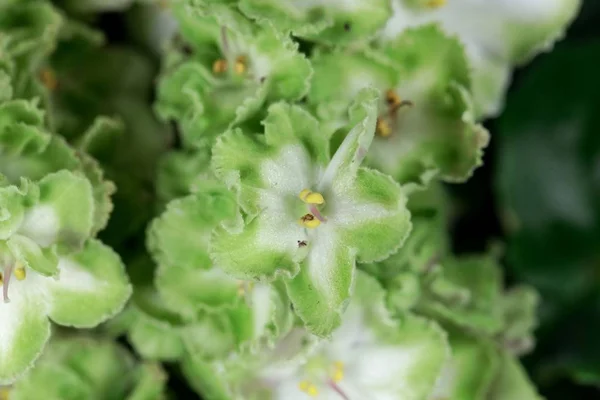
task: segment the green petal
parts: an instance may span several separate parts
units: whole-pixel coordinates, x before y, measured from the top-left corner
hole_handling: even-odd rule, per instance
[[[0,240],[4,240],[7,239],[17,231],[23,221],[25,208],[23,203],[25,199],[23,193],[15,186],[7,186],[3,187],[0,187]]]
[[[124,400],[161,400],[165,398],[165,388],[168,376],[160,365],[155,363],[144,363],[137,368],[135,372],[136,384]]]
[[[48,364],[59,365],[72,371],[98,395],[107,398],[123,398],[130,382],[127,378],[134,365],[134,360],[124,348],[112,341],[95,339],[84,336],[74,336],[66,338],[53,339],[49,345],[46,352],[38,365],[44,365]]]
[[[309,245],[310,249],[307,257],[301,264],[299,273],[291,280],[286,282],[289,296],[294,306],[294,311],[302,320],[307,329],[317,336],[328,336],[341,322],[341,315],[351,294],[352,283],[354,278],[355,258],[349,248],[338,245],[336,233],[332,230],[320,225],[317,234]]]
[[[367,161],[373,166],[396,177],[401,183],[417,181],[428,170],[436,170],[445,181],[462,181],[469,177],[474,169],[481,164],[482,150],[487,146],[489,139],[487,131],[475,122],[472,102],[468,90],[470,86],[470,76],[462,45],[457,39],[446,36],[437,26],[425,26],[407,31],[395,40],[386,44],[384,50],[397,66],[402,80],[394,89],[401,99],[409,101],[413,104],[399,110],[391,120],[392,134],[388,138],[378,137],[372,147]]]
[[[103,171],[97,161],[81,151],[78,155],[81,161],[82,171],[92,186],[94,201],[94,214],[93,219],[94,223],[92,229],[91,236],[96,236],[97,233],[105,228],[108,223],[111,213],[114,207],[111,197],[117,190],[115,185],[112,181],[105,180]]]
[[[323,4],[314,2],[306,4],[289,0],[280,1],[268,0],[241,0],[239,4],[240,9],[248,16],[262,23],[273,23],[278,29],[286,31],[290,30],[298,36],[307,36],[319,42],[335,44],[346,44],[353,41],[365,40],[383,26],[391,13],[389,1],[381,0],[368,1],[364,0],[356,0],[349,2],[336,1]]]
[[[260,214],[246,223],[244,230],[240,233],[233,233],[228,231],[223,227],[216,227],[211,240],[211,253],[215,263],[227,273],[241,279],[267,278],[271,279],[280,274],[287,276],[294,276],[298,271],[298,261],[304,256],[304,252],[298,246],[298,238],[304,238],[303,229],[294,221],[287,223],[276,215]]]
[[[49,316],[58,324],[79,327],[93,327],[115,315],[120,312],[131,293],[131,287],[123,265],[118,255],[109,248],[98,241],[90,239],[82,250],[67,257],[62,257],[59,264],[60,273],[58,279],[48,279],[46,284],[52,297]]]
[[[351,200],[347,201],[342,205],[335,205],[340,208],[335,211],[347,216],[342,223],[336,220],[336,230],[340,236],[340,244],[356,249],[357,261],[362,262],[372,262],[387,258],[398,250],[408,236],[411,229],[410,214],[406,206],[406,198],[399,185],[390,177],[375,170],[362,168],[358,170],[356,178],[351,186],[345,188],[344,196]]]
[[[10,293],[10,303],[0,303],[0,337],[2,341],[0,348],[0,384],[10,384],[32,366],[34,362],[42,351],[50,335],[50,324],[47,318],[47,305],[44,296],[39,294],[39,290],[36,286],[42,284],[41,280],[46,278],[31,273],[25,281],[11,284]]]
[[[183,316],[189,319],[195,318],[199,310],[217,310],[223,307],[231,307],[239,301],[240,284],[238,280],[226,274],[218,268],[208,269],[168,267],[160,266],[157,271],[156,280],[156,286],[168,306],[174,308]]]
[[[322,133],[318,122],[310,113],[299,107],[283,103],[276,103],[269,107],[267,116],[262,123],[265,129],[265,137],[268,145],[274,147],[281,147],[300,143],[307,151],[312,161],[323,166],[329,161],[329,148],[328,137]]]
[[[459,258],[448,258],[441,261],[443,274],[433,281],[428,289],[428,295],[424,296],[417,309],[463,327],[488,334],[497,333],[502,327],[502,312],[501,308],[502,278],[497,262],[490,254],[480,256],[467,256]]]
[[[208,254],[208,244],[212,229],[220,222],[236,216],[237,206],[233,197],[222,185],[208,185],[195,194],[182,199],[175,200],[168,204],[166,212],[153,222],[148,233],[148,246],[159,265],[156,277],[156,286],[167,304],[188,318],[194,318],[199,310],[216,308],[236,302],[238,295],[238,281],[213,266]]]
[[[226,315],[220,314],[204,314],[199,316],[198,321],[185,327],[181,331],[182,337],[187,354],[201,355],[205,360],[226,358],[231,350],[235,348],[236,339],[235,337],[236,333],[234,328]]]
[[[498,371],[499,364],[498,351],[492,342],[452,330],[449,338],[452,353],[452,357],[447,363],[437,383],[434,392],[430,395],[430,400],[461,399],[485,400],[491,383]]]
[[[230,400],[232,397],[225,379],[224,380],[223,375],[216,366],[222,364],[217,361],[211,363],[198,355],[190,354],[186,354],[181,363],[182,372],[190,386],[200,395],[209,400]]]
[[[59,259],[54,248],[42,248],[34,241],[23,235],[13,235],[6,243],[10,251],[17,261],[22,262],[26,267],[30,268],[43,275],[47,276],[54,275],[59,272]]]
[[[309,104],[316,110],[317,114],[324,122],[334,119],[342,119],[344,124],[346,123],[346,115],[348,106],[362,88],[371,86],[383,91],[396,86],[399,78],[398,73],[392,65],[374,52],[349,52],[338,50],[327,52],[323,51],[314,53],[311,58],[314,70],[308,100]]]
[[[331,186],[337,181],[341,186],[355,176],[362,161],[367,154],[373,140],[377,116],[377,92],[371,88],[360,90],[349,109],[349,125],[351,129],[340,146],[336,151],[323,174],[317,187],[318,191]]]
[[[514,357],[504,353],[502,356],[500,371],[495,381],[490,389],[487,400],[510,400],[514,399],[533,400],[542,400],[542,398],[537,392],[534,386],[528,377],[524,369]]]
[[[127,335],[128,339],[139,354],[141,354],[145,359],[171,361],[177,360],[185,353],[184,346],[179,329],[168,322],[147,315],[136,310],[136,317]]]
[[[93,398],[95,393],[92,387],[73,371],[59,364],[49,363],[42,363],[37,366],[15,384],[10,392],[10,400],[26,400],[38,398],[70,400],[77,400],[87,398]]]
[[[148,231],[148,247],[158,264],[170,267],[192,270],[204,270],[210,268],[212,264],[208,253],[208,247],[211,231],[219,222],[235,217],[237,210],[237,206],[233,197],[224,187],[215,186],[213,191],[206,190],[184,198],[175,200],[169,203],[165,212],[158,218],[154,220]]]
[[[46,224],[49,226],[38,226],[34,223],[28,224],[25,233],[35,239],[39,229],[44,229],[43,235],[48,242],[59,244],[59,250],[63,252],[75,250],[81,248],[85,240],[90,236],[93,225],[94,207],[93,191],[91,185],[87,179],[67,171],[62,171],[45,176],[39,183],[40,191],[40,200],[34,209],[28,212],[35,215],[39,215],[54,222]],[[53,235],[49,235],[48,230],[52,230]]]
[[[534,342],[533,332],[537,325],[537,314],[540,301],[540,296],[534,288],[522,285],[510,289],[504,296],[502,303],[504,326],[501,334],[500,341],[509,352],[515,355],[519,356],[528,352],[533,348]]]

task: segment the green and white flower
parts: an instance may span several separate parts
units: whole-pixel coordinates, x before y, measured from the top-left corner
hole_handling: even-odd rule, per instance
[[[447,181],[462,181],[468,178],[474,169],[481,164],[482,151],[488,142],[488,132],[480,125],[475,123],[469,91],[470,87],[470,76],[462,45],[456,39],[448,37],[436,26],[430,25],[407,31],[386,46],[383,52],[366,49],[362,52],[350,50],[318,53],[312,60],[315,71],[308,99],[320,119],[332,125],[335,130],[343,120],[341,112],[351,99],[365,86],[372,85],[381,92],[376,135],[366,160],[369,165],[393,176],[401,183],[411,182],[421,184],[436,175]]]
[[[191,385],[195,387],[204,398],[224,400],[229,399],[300,400],[309,398],[330,399],[368,399],[372,400],[395,399],[424,399],[431,392],[449,354],[444,332],[434,323],[411,315],[406,315],[400,320],[392,320],[383,306],[383,292],[374,280],[360,273],[357,277],[356,289],[342,323],[333,333],[330,340],[318,340],[303,328],[296,328],[280,340],[273,349],[266,349],[250,358],[236,357],[208,363],[190,356],[183,364],[183,370]]]
[[[2,299],[0,309],[0,383],[9,383],[26,370],[41,352],[50,334],[50,323],[48,318],[61,325],[80,327],[93,327],[116,313],[122,308],[130,293],[130,286],[119,257],[107,247],[95,240],[89,239],[93,226],[94,205],[91,185],[85,178],[66,171],[48,175],[36,184],[23,179],[21,187],[7,184],[0,188],[0,278],[2,285]]]
[[[330,158],[329,137],[310,114],[301,108],[281,103],[271,106],[264,122],[265,135],[248,136],[236,129],[220,137],[213,150],[213,166],[217,175],[236,191],[239,204],[245,215],[245,227],[221,226],[215,230],[211,242],[213,259],[224,271],[242,279],[272,279],[280,276],[284,277],[294,309],[311,331],[319,335],[328,335],[340,322],[340,316],[351,294],[356,261],[366,262],[384,259],[400,247],[410,228],[409,213],[406,208],[406,198],[399,185],[388,176],[359,166],[370,146],[375,130],[377,97],[373,89],[360,92],[350,111],[350,132],[334,155]]]
[[[289,302],[278,287],[267,284],[240,280],[228,275],[210,260],[208,249],[211,233],[218,224],[237,218],[237,206],[234,195],[221,183],[209,178],[199,180],[193,194],[170,202],[162,215],[155,219],[148,231],[148,247],[158,265],[154,282],[166,308],[173,310],[186,322],[210,319],[231,320],[231,333],[242,348],[251,348],[255,342],[264,342],[288,329],[292,322]]]
[[[179,123],[185,146],[195,148],[211,146],[215,137],[231,127],[247,121],[261,110],[264,103],[283,99],[294,101],[299,99],[307,93],[312,70],[308,60],[297,49],[298,45],[288,35],[277,31],[272,26],[256,27],[240,13],[224,5],[215,5],[210,8],[210,14],[205,14],[206,10],[189,2],[173,3],[173,12],[179,24],[181,34],[189,55],[184,51],[172,50],[168,56],[158,88],[157,111],[164,120],[173,119]]]
[[[384,44],[400,35],[408,28],[436,22],[448,33],[457,35],[465,46],[473,76],[473,89],[477,116],[490,116],[500,112],[513,66],[521,64],[539,52],[547,49],[564,34],[566,27],[575,16],[581,4],[581,0],[532,0],[528,1],[506,0],[392,0],[393,14],[382,31],[380,39]]]

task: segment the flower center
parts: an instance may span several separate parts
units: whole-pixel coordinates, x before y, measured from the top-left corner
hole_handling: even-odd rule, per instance
[[[383,138],[389,138],[396,129],[396,122],[398,115],[398,113],[402,108],[414,106],[412,102],[408,100],[402,100],[398,94],[393,89],[388,89],[385,93],[385,100],[386,106],[383,113],[379,115],[376,125],[376,135]]]
[[[246,55],[238,55],[233,63],[233,71],[235,75],[240,76],[244,75],[248,69],[248,63]],[[224,58],[220,58],[214,61],[212,68],[215,75],[222,75],[230,70],[230,66],[228,61]]]
[[[340,395],[342,399],[349,400],[348,396],[346,395],[338,385],[344,378],[344,364],[340,361],[336,361],[331,364],[325,361],[321,357],[317,357],[308,361],[305,367],[306,374],[308,379],[301,380],[298,384],[298,389],[311,397],[315,397],[318,396],[323,387],[327,386]]]
[[[308,209],[308,213],[304,214],[299,220],[299,223],[303,226],[307,228],[314,228],[318,227],[321,223],[326,222],[326,218],[322,215],[318,207],[325,204],[325,200],[322,194],[317,192],[313,192],[309,189],[305,189],[300,192],[299,197],[306,205]]]
[[[5,265],[3,269],[0,273],[0,285],[2,286],[3,300],[5,304],[11,301],[8,295],[8,291],[10,282],[12,275],[19,281],[23,281],[26,277],[26,272],[25,268],[22,263],[18,262],[14,266],[10,264]]]

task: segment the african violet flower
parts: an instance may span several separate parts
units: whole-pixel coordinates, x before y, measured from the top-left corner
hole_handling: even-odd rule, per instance
[[[211,7],[210,14],[204,14],[204,8],[185,2],[177,2],[172,5],[185,45],[182,51],[173,50],[168,54],[163,74],[158,86],[157,112],[165,120],[174,119],[180,124],[184,145],[193,148],[211,146],[216,135],[220,134],[229,127],[246,121],[259,112],[265,103],[281,99],[296,101],[307,93],[311,71],[310,63],[297,49],[298,45],[287,35],[275,30],[270,26],[257,27],[238,12],[223,5]]]
[[[89,239],[93,226],[94,205],[91,185],[85,178],[67,171],[62,171],[48,175],[36,183],[23,179],[20,187],[8,184],[6,180],[0,190],[0,253],[2,292],[2,301],[0,305],[0,383],[11,382],[28,368],[41,352],[50,334],[50,324],[48,318],[61,325],[80,327],[93,327],[118,312],[129,296],[131,290],[120,259],[113,251],[94,239]]]
[[[9,389],[7,395],[10,400],[26,400],[46,398],[68,400],[91,399],[95,398],[133,400],[157,400],[164,399],[164,387],[166,380],[166,374],[159,365],[151,363],[137,363],[132,356],[121,346],[111,341],[82,336],[60,336],[51,340],[46,351],[35,366]]]
[[[250,286],[236,280],[236,292],[217,310],[215,300],[202,303],[209,296],[203,295],[190,296],[184,300],[184,293],[178,296],[179,301],[188,307],[181,310],[173,306],[176,302],[166,300],[154,286],[152,264],[145,261],[130,265],[134,287],[132,300],[125,311],[103,327],[103,331],[115,336],[125,334],[136,351],[146,359],[166,361],[179,361],[187,354],[193,354],[204,359],[212,359],[222,357],[233,351],[252,351],[257,344],[271,341],[275,335],[286,330],[291,323],[288,303],[283,300],[283,296],[270,285]],[[192,277],[196,283],[201,279]],[[195,308],[194,314],[190,313],[191,308]],[[225,296],[214,296],[217,300]],[[203,270],[198,270],[201,278]],[[174,268],[174,274],[180,273]]]
[[[383,44],[403,33],[406,28],[436,22],[447,32],[458,36],[465,47],[473,73],[473,88],[477,115],[495,115],[501,110],[504,94],[507,87],[512,67],[527,61],[538,52],[546,49],[562,36],[566,27],[575,16],[581,2],[580,0],[531,0],[525,1],[503,0],[392,0],[393,14],[382,31],[380,40]]]
[[[291,326],[292,321],[289,303],[280,289],[274,285],[246,282],[227,275],[210,261],[208,247],[211,232],[220,222],[235,218],[237,209],[234,196],[220,183],[205,177],[198,182],[193,194],[171,201],[162,215],[155,219],[148,230],[148,247],[158,266],[155,275],[151,263],[143,260],[130,266],[134,287],[132,301],[122,323],[116,320],[108,330],[117,330],[122,325],[134,347],[147,358],[163,360],[180,360],[187,352],[207,358],[222,357],[232,351],[250,351],[259,344],[268,342]]]
[[[189,382],[201,395],[210,400],[244,399],[299,400],[312,398],[327,399],[368,399],[372,400],[395,399],[417,400],[426,398],[431,391],[448,356],[448,348],[443,331],[433,322],[407,314],[398,320],[391,319],[383,305],[383,292],[374,280],[359,272],[356,279],[356,288],[341,325],[334,331],[330,340],[318,340],[302,327],[295,328],[277,342],[274,348],[269,348],[248,357],[234,357],[209,363],[190,355],[183,364],[183,370]]]
[[[81,151],[76,151],[68,145],[62,137],[48,133],[44,125],[44,113],[35,101],[12,100],[0,103],[0,154],[0,173],[4,174],[11,182],[18,183],[21,177],[26,177],[33,180],[40,180],[47,174],[62,170],[68,170],[78,174],[84,174],[91,184],[94,199],[92,235],[105,228],[112,209],[111,195],[114,191],[114,186],[111,182],[104,179],[103,171],[99,168],[98,163],[87,154]]]
[[[359,165],[370,147],[375,128],[377,96],[373,90],[364,90],[358,94],[356,101],[350,109],[350,132],[334,155],[330,156],[328,135],[320,127],[318,121],[302,108],[281,103],[272,105],[264,122],[265,135],[246,135],[238,128],[219,137],[213,151],[214,171],[237,193],[239,203],[245,215],[245,227],[221,226],[215,230],[211,243],[214,262],[226,272],[243,279],[270,279],[283,276],[296,312],[313,333],[327,336],[340,322],[340,315],[351,293],[356,260],[366,262],[386,258],[400,247],[410,228],[409,214],[405,206],[406,199],[400,187],[390,177]]]
[[[475,124],[470,97],[470,76],[462,46],[456,39],[448,37],[436,27],[432,25],[406,31],[387,46],[384,53],[367,48],[363,51],[352,50],[322,51],[311,57],[315,71],[308,99],[309,103],[320,118],[335,129],[339,126],[342,111],[361,88],[370,85],[378,89],[380,94],[376,135],[366,159],[367,164],[395,177],[401,183],[412,182],[421,183],[436,175],[447,181],[462,181],[469,177],[473,169],[481,164],[482,150],[488,143],[488,133],[480,124]]]

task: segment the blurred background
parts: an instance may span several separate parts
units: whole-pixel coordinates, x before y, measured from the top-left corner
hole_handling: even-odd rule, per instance
[[[485,122],[493,138],[485,156],[485,165],[477,170],[468,184],[448,186],[456,202],[456,218],[452,228],[455,251],[459,253],[483,252],[492,244],[501,245],[508,284],[524,282],[535,286],[542,295],[536,349],[523,360],[529,373],[542,394],[548,399],[600,399],[600,0],[584,0],[583,9],[563,40],[549,53],[538,56],[533,62],[516,71],[507,98],[505,111],[497,118]],[[117,46],[126,46],[151,62],[155,75],[160,67],[157,51],[139,41],[135,34],[141,26],[161,22],[140,20],[135,5],[129,13],[103,13],[90,22],[105,32],[110,43]],[[118,242],[111,243],[115,230],[129,237],[135,236],[130,224],[130,232],[120,227],[109,228],[104,235],[113,247],[130,248],[135,245],[122,236]],[[183,398],[185,388],[177,382],[170,382]],[[141,215],[137,227],[142,227],[150,215]],[[56,4],[69,3],[73,0],[56,1]]]
[[[460,214],[453,228],[456,252],[482,251],[494,240],[503,243],[505,272],[509,283],[526,282],[539,289],[542,298],[536,335],[537,343],[535,350],[524,359],[525,365],[542,394],[548,399],[600,399],[600,0],[586,0],[580,15],[551,53],[540,55],[531,63],[515,72],[503,113],[498,118],[485,122],[492,135],[491,146],[487,149],[484,167],[478,169],[468,184],[449,187],[456,199]]]

